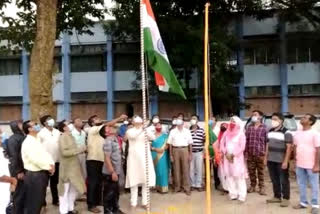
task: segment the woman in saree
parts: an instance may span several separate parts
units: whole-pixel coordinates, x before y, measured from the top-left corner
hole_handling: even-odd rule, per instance
[[[167,143],[168,135],[162,132],[162,127],[161,123],[157,123],[156,125],[155,123],[155,133],[156,139],[153,141],[151,146],[152,156],[154,164],[156,176],[156,190],[161,193],[167,193],[168,191],[169,181],[170,161],[170,157],[168,151],[168,147]]]

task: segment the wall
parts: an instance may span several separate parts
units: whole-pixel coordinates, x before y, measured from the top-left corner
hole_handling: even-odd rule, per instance
[[[288,64],[288,83],[289,85],[308,84],[316,84],[320,83],[320,64],[318,63],[299,63],[297,64]]]
[[[244,84],[249,87],[252,86],[269,86],[280,85],[279,65],[275,64],[271,64],[267,65],[257,64],[259,65],[245,65],[244,68]]]
[[[271,114],[274,112],[279,112],[281,109],[281,102],[280,98],[254,98],[252,99],[246,99],[246,102],[247,104],[251,104],[250,108],[246,110],[246,117],[250,116],[253,110],[260,110],[265,113],[267,114]]]
[[[307,113],[309,113],[319,115],[320,111],[320,97],[298,97],[292,98],[293,97],[289,98],[289,111],[294,114],[297,115],[303,115]]]

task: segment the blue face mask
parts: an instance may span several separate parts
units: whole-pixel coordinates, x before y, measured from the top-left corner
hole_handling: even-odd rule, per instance
[[[214,123],[214,121],[213,120],[209,120],[208,124],[211,125],[215,124]]]
[[[37,132],[39,132],[41,130],[41,126],[38,124],[37,124],[33,126],[33,129]]]

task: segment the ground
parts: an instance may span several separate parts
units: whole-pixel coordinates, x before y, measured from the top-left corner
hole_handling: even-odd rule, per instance
[[[256,193],[248,194],[247,200],[243,205],[236,201],[230,201],[227,196],[224,196],[215,190],[212,191],[212,213],[227,214],[300,214],[310,213],[310,210],[302,210],[298,211],[293,209],[292,206],[297,204],[299,199],[297,185],[293,177],[291,180],[291,206],[287,208],[282,208],[277,204],[266,204],[266,199],[272,196],[272,192],[270,179],[266,178],[266,183],[268,196],[261,196]],[[171,193],[163,195],[155,193],[152,193],[151,208],[151,214],[205,214],[205,192],[192,192],[192,196],[187,196],[182,193],[175,194]],[[133,212],[130,210],[130,195],[128,194],[121,195],[120,204],[121,209],[127,214],[143,214],[147,212],[140,208]],[[86,210],[86,204],[83,202],[77,202],[77,209],[80,214],[90,214]],[[49,205],[47,214],[58,214],[58,209]]]

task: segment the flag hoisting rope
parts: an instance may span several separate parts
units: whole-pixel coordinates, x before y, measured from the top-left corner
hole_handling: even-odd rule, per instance
[[[145,170],[146,176],[146,182],[147,202],[147,214],[150,214],[150,202],[149,173],[149,159],[148,161],[149,156],[148,153],[150,152],[149,149],[149,145],[146,128],[147,114],[147,107],[146,86],[146,73],[145,66],[144,45],[144,39],[143,18],[143,10],[144,12],[143,4],[143,0],[140,0],[140,33],[141,41],[140,39],[141,49],[141,64],[142,84],[142,102],[143,126],[143,130],[145,138],[145,154],[146,172]]]
[[[210,181],[211,177],[210,169],[209,154],[208,147],[209,149],[209,123],[208,125],[209,117],[209,87],[208,72],[209,68],[208,51],[209,40],[208,35],[208,28],[209,24],[208,17],[210,3],[206,3],[205,6],[205,19],[204,40],[204,98],[205,128],[206,137],[205,141],[206,157],[205,161],[206,169],[206,212],[207,214],[211,214],[211,185]]]

